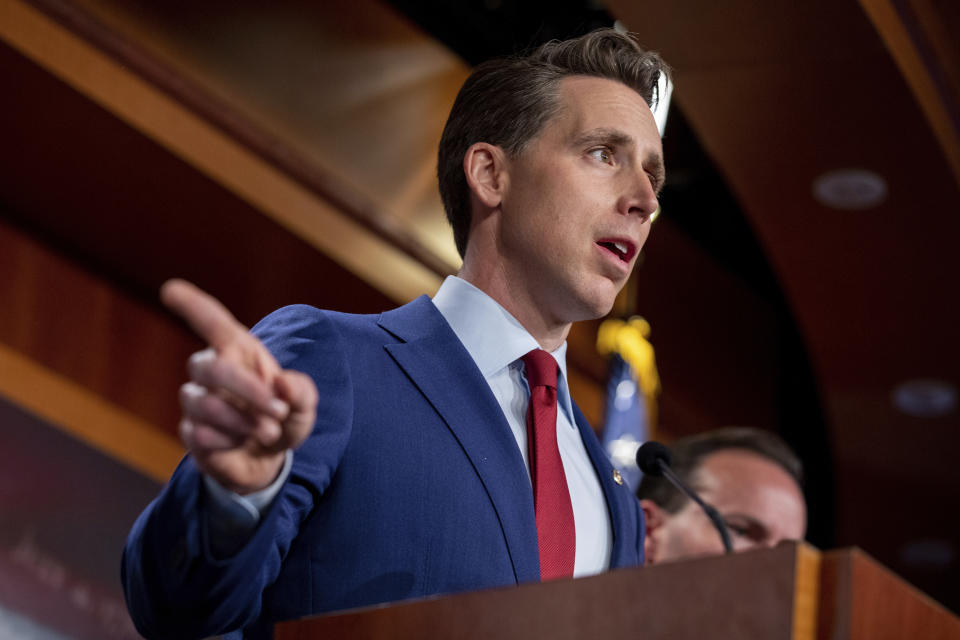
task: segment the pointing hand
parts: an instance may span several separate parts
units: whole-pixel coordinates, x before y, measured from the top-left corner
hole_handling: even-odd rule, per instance
[[[201,470],[226,488],[241,494],[251,493],[267,487],[275,480],[283,465],[286,450],[301,445],[312,429],[316,414],[318,395],[312,379],[301,372],[282,369],[262,343],[247,331],[219,301],[188,282],[175,279],[166,282],[161,289],[161,298],[164,304],[184,319],[209,347],[192,355],[188,365],[190,380],[180,388],[180,401],[183,413],[180,425],[180,437]]]

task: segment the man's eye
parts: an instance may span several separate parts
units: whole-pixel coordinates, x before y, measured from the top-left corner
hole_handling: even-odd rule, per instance
[[[613,160],[612,154],[610,150],[605,148],[599,148],[593,150],[589,152],[591,156],[600,161],[607,164],[612,164]]]
[[[754,543],[760,544],[769,538],[769,534],[766,528],[760,523],[724,520],[731,533],[735,536],[746,539]]]
[[[740,536],[752,536],[755,532],[755,527],[751,526],[751,524],[736,520],[733,521],[729,520],[723,520],[729,530],[734,534]]]

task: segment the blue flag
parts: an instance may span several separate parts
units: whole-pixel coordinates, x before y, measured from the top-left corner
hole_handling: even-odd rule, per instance
[[[626,484],[635,492],[639,484],[642,474],[636,464],[635,458],[636,452],[640,445],[650,437],[649,419],[646,400],[631,366],[618,353],[611,353],[610,358],[610,374],[608,386],[604,426],[602,433],[602,444],[613,464],[621,473]]]

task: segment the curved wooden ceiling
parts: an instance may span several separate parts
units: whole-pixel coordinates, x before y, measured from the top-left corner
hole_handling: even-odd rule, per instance
[[[894,386],[908,379],[936,378],[960,387],[960,306],[955,303],[960,262],[955,246],[960,230],[960,112],[957,48],[946,46],[943,34],[958,23],[957,4],[925,2],[748,1],[643,3],[611,0],[610,9],[648,46],[661,51],[676,69],[676,99],[735,194],[765,250],[791,306],[811,357],[828,421],[837,470],[838,542],[862,544],[899,570],[921,581],[938,570],[910,565],[904,551],[916,542],[936,540],[957,557],[960,527],[951,507],[960,501],[960,485],[955,456],[960,437],[958,412],[935,418],[910,417],[897,410],[890,401]],[[833,210],[813,199],[812,182],[823,173],[844,168],[863,168],[881,175],[888,185],[888,199],[873,208],[856,211]],[[957,601],[958,592],[941,576],[940,587]]]
[[[295,301],[368,312],[431,290],[457,263],[433,183],[434,149],[449,105],[468,67],[392,9],[372,0],[301,3],[216,2],[83,0],[0,0],[0,73],[17,90],[3,101],[2,134],[16,152],[3,154],[0,196],[5,216],[136,296],[147,300],[167,275],[189,275],[215,291],[248,323],[279,304]],[[938,377],[960,386],[960,343],[954,335],[960,312],[952,300],[960,271],[952,245],[960,230],[958,178],[958,56],[947,35],[960,29],[955,5],[938,0],[773,2],[682,0],[654,4],[615,0],[607,5],[647,46],[660,50],[677,71],[676,103],[738,201],[776,274],[813,366],[835,466],[809,469],[811,476],[836,477],[836,544],[858,544],[956,609],[960,593],[949,577],[956,568],[960,529],[950,507],[960,501],[960,484],[952,455],[960,443],[958,414],[932,419],[909,418],[891,407],[890,389],[905,378]],[[668,217],[653,234],[637,284],[637,308],[657,320],[653,328],[665,387],[660,413],[667,436],[735,422],[775,428],[792,411],[799,425],[819,409],[784,405],[782,392],[797,376],[779,348],[784,339],[778,308],[720,263]],[[874,210],[830,211],[811,198],[811,181],[823,172],[844,167],[871,168],[887,180],[890,198]],[[585,410],[599,418],[604,365],[593,353],[592,324],[571,334],[571,355]],[[939,566],[910,564],[904,546],[925,539],[953,544],[954,558]],[[65,74],[43,55],[63,55],[66,38],[83,39],[82,52],[104,58]],[[27,45],[15,16],[30,14],[59,28]],[[152,99],[171,107],[166,120],[142,106]],[[143,411],[142,417],[167,425],[168,413]],[[709,207],[684,214],[708,225]],[[254,268],[254,259],[267,257],[271,269]]]

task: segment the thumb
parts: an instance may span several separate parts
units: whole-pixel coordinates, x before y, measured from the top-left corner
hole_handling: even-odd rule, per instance
[[[283,370],[274,379],[274,392],[278,398],[286,402],[289,406],[289,414],[283,425],[285,445],[290,448],[298,447],[309,435],[315,422],[318,399],[318,393],[312,378],[302,372],[291,370]]]

